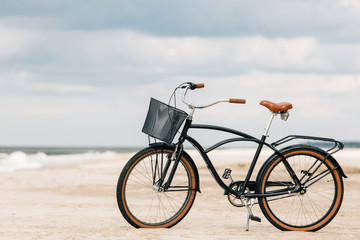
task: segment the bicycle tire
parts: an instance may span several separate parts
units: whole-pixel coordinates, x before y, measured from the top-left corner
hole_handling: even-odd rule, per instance
[[[197,186],[194,167],[191,160],[187,159],[187,154],[182,154],[175,174],[171,185],[181,187],[170,191],[160,191],[154,183],[158,180],[158,176],[164,166],[167,159],[172,156],[174,149],[173,147],[156,146],[143,149],[132,157],[125,166],[120,174],[117,186],[117,201],[119,209],[125,219],[133,226],[137,228],[169,228],[175,225],[183,219],[189,211],[195,199]],[[173,160],[168,172],[172,169]]]
[[[264,197],[259,197],[259,205],[265,217],[276,227],[282,230],[301,231],[316,231],[326,226],[335,216],[339,210],[343,199],[344,190],[342,176],[334,163],[329,158],[325,159],[326,155],[324,152],[318,151],[310,147],[304,146],[289,150],[284,155],[289,164],[292,168],[299,179],[302,185],[308,186],[303,193],[290,194],[286,196]],[[267,163],[259,178],[258,193],[263,194],[286,187],[294,187],[295,184],[285,167],[281,157],[275,157]],[[309,182],[305,183],[306,179],[311,179]],[[313,168],[309,168],[314,164]]]

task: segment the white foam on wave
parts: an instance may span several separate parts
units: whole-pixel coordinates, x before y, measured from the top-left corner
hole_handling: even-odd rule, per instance
[[[28,155],[23,152],[14,152],[10,154],[6,154],[2,153],[0,156],[0,171],[4,171],[9,172],[14,171],[20,169],[37,169],[42,167],[42,164],[38,162],[30,160],[28,156]]]
[[[21,151],[17,151],[9,154],[4,153],[0,153],[0,172],[10,172],[22,169],[34,169],[56,167],[63,166],[91,160],[108,158],[112,158],[116,156],[116,152],[109,151],[103,152],[90,151],[90,152],[79,154],[50,155],[40,152],[36,154],[27,154]]]

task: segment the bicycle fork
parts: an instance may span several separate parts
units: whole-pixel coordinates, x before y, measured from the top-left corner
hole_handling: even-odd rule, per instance
[[[174,176],[181,157],[181,154],[183,150],[183,144],[185,140],[185,136],[187,135],[188,128],[189,129],[192,122],[192,113],[193,115],[195,109],[193,109],[193,111],[189,118],[187,118],[185,122],[184,127],[181,134],[180,135],[178,143],[175,145],[175,149],[170,159],[168,159],[169,166],[170,165],[170,161],[174,161],[174,164],[172,168],[167,181],[165,184],[163,189],[166,190],[169,188]],[[167,169],[166,168],[162,176],[163,180],[162,178],[163,182],[167,172]]]
[[[168,156],[165,163],[164,168],[160,167],[157,158],[156,160],[153,172],[153,187],[157,189],[162,192],[167,190],[170,186],[172,181],[175,174],[175,172],[180,161],[181,155],[181,148],[177,144],[174,151],[171,155],[168,155]],[[161,168],[159,170],[158,177],[159,177],[157,181],[155,181],[156,179],[156,175],[158,171],[157,168]],[[171,162],[173,162],[173,163],[172,167]],[[168,175],[169,169],[170,173]],[[171,166],[171,171],[170,169],[170,165]]]

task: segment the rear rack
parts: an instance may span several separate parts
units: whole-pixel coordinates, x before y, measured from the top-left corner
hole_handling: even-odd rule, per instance
[[[334,139],[329,138],[317,137],[312,136],[296,135],[290,135],[288,136],[283,138],[273,143],[270,144],[274,147],[275,147],[290,141],[298,139],[302,139],[318,141],[326,142],[330,142],[334,143],[334,146],[326,151],[330,154],[333,154],[344,148],[344,144],[341,142]]]

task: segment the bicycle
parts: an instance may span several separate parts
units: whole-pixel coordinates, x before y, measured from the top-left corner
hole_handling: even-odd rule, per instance
[[[144,227],[156,227],[169,228],[180,222],[190,210],[197,194],[200,190],[200,183],[198,170],[192,158],[184,149],[183,142],[188,141],[198,150],[215,180],[225,192],[231,204],[237,207],[244,207],[248,210],[246,230],[249,231],[249,220],[261,222],[261,219],[253,214],[252,209],[256,199],[262,212],[269,222],[280,230],[305,231],[316,231],[327,225],[335,216],[339,210],[343,199],[344,189],[342,178],[347,178],[341,167],[332,155],[344,148],[344,144],[334,139],[310,136],[290,135],[270,144],[265,141],[272,123],[275,116],[280,115],[282,120],[287,121],[292,104],[287,102],[277,103],[263,100],[259,103],[271,111],[271,117],[260,140],[240,131],[219,126],[192,123],[195,110],[209,107],[222,102],[226,102],[242,104],[246,103],[246,99],[222,99],[208,105],[198,106],[187,101],[186,96],[189,90],[203,88],[205,84],[196,84],[188,82],[180,85],[174,90],[173,97],[178,89],[183,89],[182,100],[190,109],[189,114],[177,108],[151,98],[148,113],[143,128],[143,132],[156,139],[162,140],[162,142],[149,143],[148,147],[135,154],[127,163],[120,174],[117,186],[117,200],[120,211],[129,224],[137,228]],[[256,142],[257,148],[249,169],[244,180],[235,181],[231,178],[231,169],[225,169],[221,179],[207,154],[213,150],[231,142]],[[192,129],[198,129],[218,131],[232,134],[236,136],[223,140],[206,149],[187,133]],[[306,144],[294,144],[277,150],[278,146],[296,139],[319,141],[334,144],[329,150]],[[250,180],[261,151],[265,145],[274,152],[263,164],[257,174],[255,182]],[[171,143],[178,132],[180,133],[177,143]],[[224,179],[231,179],[231,184],[225,184]]]

